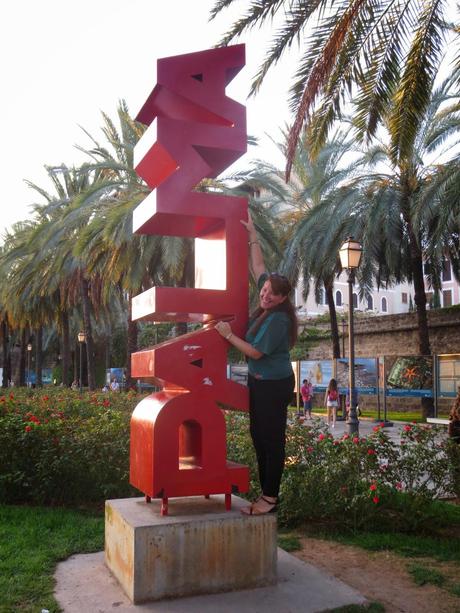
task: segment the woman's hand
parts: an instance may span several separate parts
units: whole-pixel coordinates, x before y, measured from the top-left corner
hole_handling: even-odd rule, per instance
[[[245,220],[240,220],[241,222],[246,228],[248,232],[249,236],[249,241],[252,242],[257,242],[257,235],[253,222],[252,218],[248,209],[248,219],[247,223]]]
[[[233,333],[231,327],[229,323],[225,321],[219,321],[215,326],[215,328],[221,336],[228,340]]]

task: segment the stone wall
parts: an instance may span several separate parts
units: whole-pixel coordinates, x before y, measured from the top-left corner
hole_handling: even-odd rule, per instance
[[[358,315],[355,319],[355,357],[365,357],[418,355],[418,342],[416,313],[407,313],[394,315],[365,317]],[[460,353],[460,309],[436,309],[428,312],[428,317],[431,349],[433,354],[445,354]],[[307,359],[332,359],[332,342],[328,339],[319,343],[309,351]],[[411,409],[420,406],[420,400],[409,398],[387,398],[388,408],[394,407]],[[339,323],[340,345],[346,349],[344,358],[348,356],[348,341],[347,328],[345,328],[345,338],[342,338],[342,330]],[[362,406],[376,406],[376,397],[363,397],[361,399]],[[450,400],[439,400],[439,407],[440,412],[445,412],[451,404]]]

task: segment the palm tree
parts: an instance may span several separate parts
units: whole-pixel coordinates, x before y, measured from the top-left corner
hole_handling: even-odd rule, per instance
[[[301,55],[290,94],[291,107],[295,118],[290,134],[287,161],[287,175],[295,157],[297,143],[306,118],[311,125],[312,142],[317,153],[325,140],[334,120],[340,116],[343,105],[352,90],[358,93],[357,127],[361,136],[373,136],[379,124],[386,116],[391,116],[392,154],[404,161],[410,154],[413,140],[430,102],[430,93],[442,58],[446,32],[458,37],[458,29],[453,33],[446,19],[449,4],[441,0],[355,0],[337,3],[326,0],[263,0],[252,0],[244,16],[235,22],[219,44],[225,45],[237,37],[280,16],[285,20],[277,28],[267,55],[253,82],[251,93],[258,91],[268,71],[295,42],[301,40],[305,48]],[[211,19],[232,4],[235,0],[216,0],[211,13]]]
[[[343,185],[348,183],[356,171],[358,163],[346,131],[337,131],[312,163],[308,151],[308,139],[306,133],[299,142],[290,179],[286,184],[282,172],[268,164],[258,163],[247,182],[260,191],[259,206],[265,205],[265,212],[276,221],[275,226],[283,230],[279,238],[283,253],[281,267],[295,285],[302,279],[304,300],[308,296],[311,280],[318,302],[320,293],[324,287],[330,316],[333,357],[340,357],[340,345],[333,289],[335,277],[340,273],[338,250],[347,235],[342,223],[336,225],[335,220],[323,214],[327,202],[335,201],[339,194],[341,203],[345,196]],[[288,135],[285,131],[285,143],[279,147],[286,155]],[[349,188],[347,198],[351,197]]]

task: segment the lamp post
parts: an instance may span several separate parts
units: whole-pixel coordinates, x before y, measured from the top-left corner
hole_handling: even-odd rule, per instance
[[[339,251],[342,268],[347,270],[348,277],[349,303],[349,375],[349,413],[347,419],[348,435],[359,435],[359,421],[357,413],[357,408],[355,384],[354,351],[353,293],[353,287],[355,270],[359,267],[362,251],[360,243],[349,237],[343,244]]]
[[[32,348],[32,344],[30,343],[28,343],[27,348],[27,357],[28,355],[27,363],[27,387],[30,387],[30,360]]]
[[[79,344],[80,349],[79,352],[80,361],[79,368],[79,389],[80,395],[82,392],[82,346],[86,339],[85,333],[82,331],[80,331],[77,336]]]

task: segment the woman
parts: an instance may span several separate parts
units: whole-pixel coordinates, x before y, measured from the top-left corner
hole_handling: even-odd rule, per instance
[[[336,380],[333,377],[329,382],[325,395],[324,399],[324,403],[327,409],[327,421],[329,427],[335,428],[337,414],[337,410],[339,397],[338,388]]]
[[[293,396],[294,381],[289,352],[297,337],[297,322],[294,308],[288,297],[292,288],[287,278],[276,273],[267,274],[261,250],[253,223],[250,216],[248,222],[242,221],[249,233],[250,262],[252,273],[259,287],[259,306],[251,318],[245,339],[234,335],[228,322],[219,322],[215,329],[232,345],[248,358],[248,381],[250,400],[250,431],[257,457],[259,477],[262,494],[253,504],[241,511],[245,514],[258,515],[275,512],[277,508],[279,490],[285,459],[285,436],[288,406]]]

